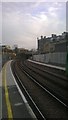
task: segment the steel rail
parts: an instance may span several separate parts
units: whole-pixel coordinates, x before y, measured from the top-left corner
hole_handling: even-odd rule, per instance
[[[32,70],[34,72],[49,80],[51,80],[53,83],[56,83],[58,85],[62,86],[63,88],[67,90],[68,89],[68,81],[60,78],[59,78],[59,76],[55,76],[54,73],[50,74],[49,71],[46,71],[46,70],[41,70],[41,69],[34,66],[31,66],[32,67],[28,66],[26,64],[24,64],[28,69]],[[57,80],[54,80],[55,78],[60,79],[60,81],[58,80],[58,81]],[[49,75],[51,76],[52,75],[52,77],[56,77],[52,79],[51,77],[49,77]],[[41,74],[41,73],[39,73],[40,72],[46,73],[46,74]],[[46,75],[46,74],[49,74],[49,75]],[[65,86],[64,83],[66,84]],[[39,72],[37,70],[39,70]],[[33,69],[33,68],[35,68]],[[35,69],[37,69],[35,70]],[[62,84],[61,83],[62,82]],[[63,83],[63,82],[65,82]],[[63,85],[62,85],[63,84]]]
[[[42,70],[44,69],[39,68],[36,66],[30,65],[33,67],[43,72],[45,72],[49,74],[54,76],[55,77],[62,79],[63,81],[66,80],[65,82],[68,82],[66,78],[67,78],[67,77],[59,75],[60,74],[53,73],[47,70]],[[25,65],[27,64],[25,63],[24,63]],[[49,67],[48,65],[47,67]],[[28,60],[28,62],[29,62],[29,61]],[[35,63],[34,62],[34,64],[35,64]],[[54,69],[55,69],[55,68],[54,67]]]
[[[37,118],[37,119],[41,118],[39,119],[45,120],[46,120],[46,119],[42,113],[39,109],[36,104],[33,100],[31,96],[29,94],[25,87],[22,83],[19,77],[16,72],[15,70],[13,73],[16,78],[19,82],[19,83],[21,86],[21,88],[22,86],[24,90],[28,97],[30,101],[31,103],[32,101],[32,103],[35,108],[33,108],[37,111],[36,112],[34,111]],[[13,72],[13,69],[12,70]]]
[[[67,108],[68,108],[68,106],[62,101],[53,94],[51,92],[45,88],[38,82],[29,74],[28,73],[27,71],[22,69],[25,74],[32,80],[39,86],[49,94],[59,102]],[[19,66],[22,68],[24,66]]]
[[[54,68],[60,70],[65,71],[65,67],[63,67],[52,65],[45,63],[40,62],[28,59],[28,61],[32,62],[33,63],[47,67],[51,68],[49,67]]]

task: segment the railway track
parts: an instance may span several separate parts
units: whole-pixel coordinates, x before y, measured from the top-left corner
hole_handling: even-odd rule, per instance
[[[65,68],[60,67],[47,64],[45,64],[34,61],[28,59],[27,62],[31,64],[33,66],[41,69],[42,70],[49,72],[51,73],[49,74],[52,74],[59,77],[63,79],[63,78],[66,79],[67,79],[66,75]],[[53,74],[53,73],[54,73],[55,74]]]
[[[37,67],[36,69],[32,67],[31,69],[28,64],[28,67],[27,67],[23,64],[19,62],[15,62],[15,63],[12,68],[13,70],[13,72],[17,80],[18,84],[19,84],[21,89],[23,90],[21,91],[27,91],[23,93],[25,94],[25,95],[29,102],[29,103],[32,108],[38,119],[42,118],[43,119],[49,119],[54,118],[52,119],[57,118],[57,119],[61,118],[66,119],[68,118],[67,113],[68,115],[68,108],[67,104],[62,101],[59,99],[58,98],[56,93],[56,96],[47,89],[49,87],[44,87],[46,86],[41,83],[45,83],[43,81],[43,77],[40,77],[39,73],[38,75],[38,70],[36,73]],[[41,81],[43,82],[39,82],[38,79]]]
[[[30,63],[32,62],[27,61],[26,63],[25,61],[25,65],[28,67],[27,70],[29,67],[29,70],[28,70],[31,75],[31,71],[32,73],[32,77],[33,75],[33,71],[34,73],[34,77],[35,75],[35,73],[40,76],[42,76],[43,79],[41,80],[37,79],[39,83],[40,82],[44,87],[48,87],[46,88],[48,89],[57,96],[59,97],[57,98],[59,98],[64,102],[67,104],[68,104],[68,93],[67,95],[68,89],[68,82],[67,77],[63,77],[62,75],[62,77],[55,73],[55,74],[47,70],[43,69],[42,70],[42,65],[40,69],[39,64],[38,66],[35,64]]]

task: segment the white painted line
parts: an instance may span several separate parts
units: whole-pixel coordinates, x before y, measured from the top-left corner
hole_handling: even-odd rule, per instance
[[[23,103],[15,103],[14,106],[19,106],[23,105]]]
[[[10,65],[10,70],[15,83],[20,94],[24,102],[27,103],[27,101],[21,90],[18,85],[15,79],[13,74],[12,73],[11,67]]]
[[[44,118],[43,114],[40,112],[39,108],[37,106],[20,80],[21,85],[22,85],[28,96],[28,95],[33,104],[33,103],[37,110],[39,111],[40,114]],[[27,105],[26,105],[29,111],[31,111],[32,110],[28,104],[27,102]],[[29,75],[25,71],[24,72],[26,75]],[[34,115],[36,117],[35,115]],[[30,109],[29,108],[30,108]],[[33,111],[32,112],[33,112]],[[34,113],[33,113],[34,114]]]
[[[28,111],[32,117],[33,118],[35,118],[37,120],[37,119],[33,111],[29,105],[28,102],[23,94],[16,81],[13,74],[11,68],[11,64],[10,66],[10,70],[15,83],[20,94],[28,110]]]

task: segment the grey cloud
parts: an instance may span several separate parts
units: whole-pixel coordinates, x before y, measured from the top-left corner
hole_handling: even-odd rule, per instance
[[[65,30],[65,26],[63,26],[62,20],[60,19],[59,18],[58,14],[55,10],[55,14],[57,14],[57,16],[58,17],[53,16],[49,14],[49,17],[46,13],[46,8],[44,11],[44,8],[42,13],[40,6],[41,7],[43,7],[43,3],[42,6],[40,4],[34,3],[36,4],[30,3],[31,4],[27,3],[22,3],[22,5],[19,1],[19,3],[3,3],[3,34],[2,32],[3,36],[3,43],[5,43],[13,46],[13,44],[18,44],[19,47],[24,47],[29,49],[36,48],[37,48],[37,43],[36,38],[42,35],[51,35],[51,33],[56,32],[54,33],[64,32],[61,30]],[[35,8],[37,8],[39,12],[37,13],[35,10]],[[34,10],[35,13],[33,15],[31,10]],[[24,11],[25,8],[25,13]],[[30,4],[30,8],[29,6]],[[61,22],[62,24],[60,24]],[[45,5],[46,7],[46,4]],[[63,21],[64,23],[64,20]],[[56,21],[58,22],[55,22]],[[65,25],[65,22],[64,24]]]

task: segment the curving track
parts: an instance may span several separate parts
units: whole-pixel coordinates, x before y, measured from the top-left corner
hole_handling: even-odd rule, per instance
[[[41,69],[39,69],[39,66],[33,65],[31,65],[33,64],[27,61],[25,62],[24,63],[19,61],[14,61],[16,62],[12,62],[12,69],[18,83],[27,100],[28,100],[28,102],[32,108],[38,119],[42,118],[43,119],[49,119],[53,118],[58,119],[62,119],[67,120],[68,118],[68,110],[67,99],[68,101],[67,92],[68,88],[67,87],[68,83],[66,79],[65,82],[63,78],[63,81],[61,78],[53,76],[53,73],[52,75],[49,73],[43,70],[41,66]]]
[[[60,70],[57,70],[57,71],[52,68],[48,67],[45,67],[41,65],[41,66],[35,64],[29,61],[27,61],[24,63],[26,67],[29,67],[27,68],[26,68],[29,74],[34,77],[34,78],[38,78],[42,76],[42,78],[41,79],[37,79],[39,83],[40,83],[50,91],[62,101],[66,104],[68,105],[68,93],[67,95],[68,89],[68,81],[66,75],[65,77],[65,73],[63,74],[64,71],[59,71],[62,73],[60,75],[56,72]],[[32,71],[32,75],[31,73]],[[36,77],[35,76],[36,74]]]

